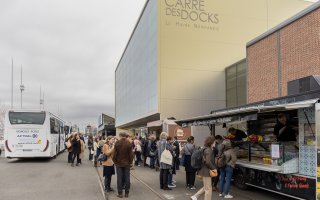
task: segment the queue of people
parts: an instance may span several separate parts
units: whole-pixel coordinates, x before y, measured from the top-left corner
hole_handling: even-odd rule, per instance
[[[182,148],[177,138],[169,136],[166,132],[161,132],[158,142],[155,135],[150,135],[144,139],[140,137],[131,137],[126,133],[122,132],[119,139],[113,136],[109,136],[104,140],[100,137],[95,138],[91,137],[88,138],[89,160],[92,161],[94,166],[103,166],[103,172],[105,192],[112,192],[116,189],[111,188],[112,176],[116,174],[117,178],[117,197],[121,198],[125,197],[129,197],[130,185],[130,170],[134,170],[133,165],[139,167],[142,165],[151,169],[155,169],[159,168],[159,183],[160,189],[167,190],[171,190],[177,186],[174,176],[181,166],[184,166],[186,179],[185,184],[186,188],[192,190],[196,190],[195,180],[197,175],[202,179],[203,185],[190,199],[197,200],[203,193],[205,200],[211,199],[212,191],[219,191],[219,196],[226,198],[234,198],[230,193],[230,185],[231,179],[237,158],[229,140],[225,140],[219,135],[214,137],[210,136],[205,139],[202,149],[203,159],[203,165],[199,168],[195,168],[192,163],[193,155],[199,148],[195,146],[195,139],[192,135],[187,139],[187,143]],[[68,149],[68,162],[73,166],[76,158],[76,166],[79,166],[83,157],[85,143],[80,134],[72,134],[66,141],[71,144]],[[225,158],[225,165],[221,167],[217,167],[216,158],[223,155]],[[217,174],[212,178],[209,171],[215,169]]]

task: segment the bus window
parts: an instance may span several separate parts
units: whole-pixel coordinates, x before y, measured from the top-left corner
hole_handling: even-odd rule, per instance
[[[9,112],[9,120],[12,125],[19,124],[30,124],[43,125],[45,120],[45,116],[46,116],[44,112],[39,113],[35,112]]]
[[[59,130],[59,125],[55,119],[54,118],[50,118],[50,130],[51,134],[58,134]]]

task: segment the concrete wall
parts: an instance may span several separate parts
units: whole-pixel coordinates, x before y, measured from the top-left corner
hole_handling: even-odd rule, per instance
[[[224,108],[226,103],[225,74],[225,67],[229,66],[234,63],[246,57],[246,43],[296,13],[310,5],[311,4],[300,0],[247,0],[235,1],[227,0],[223,1],[219,0],[207,0],[199,1],[201,5],[192,6],[179,4],[177,0],[161,0],[158,8],[159,12],[159,49],[160,93],[159,98],[161,118],[172,117],[179,119],[208,114],[214,109]],[[198,15],[207,16],[202,13],[208,13],[215,17],[210,21],[203,20],[195,18]]]

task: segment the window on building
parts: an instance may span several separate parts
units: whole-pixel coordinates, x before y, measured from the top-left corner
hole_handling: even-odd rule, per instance
[[[246,60],[243,60],[226,68],[226,103],[227,107],[232,107],[246,104],[247,102],[246,80]]]

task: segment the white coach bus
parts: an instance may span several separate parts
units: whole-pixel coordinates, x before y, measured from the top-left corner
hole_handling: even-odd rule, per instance
[[[23,158],[46,157],[55,157],[61,152],[65,150],[65,142],[66,134],[69,130],[69,128],[63,120],[58,117],[47,111],[39,110],[10,110],[6,113],[5,122],[4,138],[5,144],[5,158]]]

